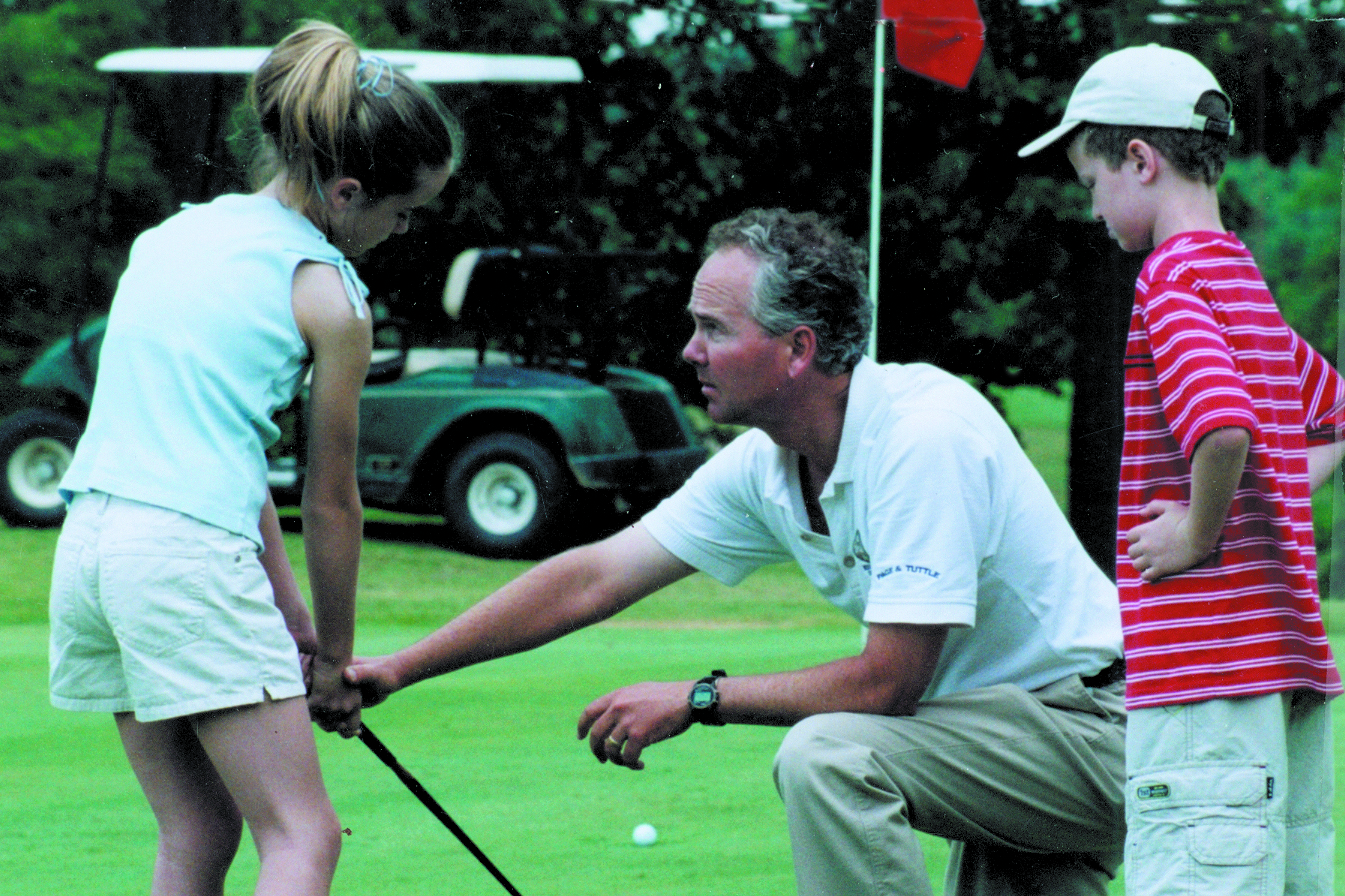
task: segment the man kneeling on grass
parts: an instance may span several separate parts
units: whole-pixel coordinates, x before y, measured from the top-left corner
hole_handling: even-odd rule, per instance
[[[714,227],[688,306],[696,329],[682,354],[697,370],[713,421],[754,426],[709,460],[681,489],[635,525],[603,541],[563,553],[535,567],[423,640],[392,655],[359,661],[346,674],[371,706],[411,683],[533,647],[604,619],[699,569],[730,586],[765,564],[795,560],[826,600],[869,626],[862,652],[804,670],[633,684],[593,701],[580,715],[579,730],[598,759],[639,770],[644,748],[686,731],[692,723],[793,725],[776,757],[775,778],[787,812],[800,894],[929,894],[931,890],[915,829],[953,840],[946,893],[1104,893],[1123,847],[1124,713],[1119,610],[1115,588],[1087,555],[1004,421],[977,392],[953,376],[929,365],[879,365],[863,356],[871,324],[863,250],[813,214],[755,210]]]

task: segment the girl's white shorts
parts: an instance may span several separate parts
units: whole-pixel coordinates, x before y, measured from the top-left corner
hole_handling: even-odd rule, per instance
[[[94,492],[76,495],[69,509],[56,549],[50,604],[50,698],[55,707],[74,710],[134,713],[138,721],[149,722],[305,694],[296,645],[276,605],[255,541],[170,510]]]

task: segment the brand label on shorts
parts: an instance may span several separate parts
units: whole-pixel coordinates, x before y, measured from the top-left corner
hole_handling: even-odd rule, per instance
[[[1138,787],[1136,792],[1137,798],[1141,800],[1164,799],[1170,797],[1170,789],[1168,785],[1164,784],[1153,784]]]

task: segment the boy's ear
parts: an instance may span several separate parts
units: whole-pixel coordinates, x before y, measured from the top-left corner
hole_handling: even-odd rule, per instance
[[[1126,150],[1126,164],[1133,166],[1140,178],[1140,183],[1148,183],[1156,176],[1158,169],[1160,156],[1153,146],[1143,140],[1133,139],[1128,144]]]

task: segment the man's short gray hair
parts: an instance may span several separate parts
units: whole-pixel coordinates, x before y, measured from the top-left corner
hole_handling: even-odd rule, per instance
[[[741,248],[760,263],[748,312],[765,331],[775,337],[802,325],[811,328],[817,337],[816,363],[822,372],[834,376],[852,371],[867,349],[873,309],[867,293],[867,252],[814,212],[795,213],[782,209],[752,209],[712,227],[707,238],[706,257],[723,248]]]

